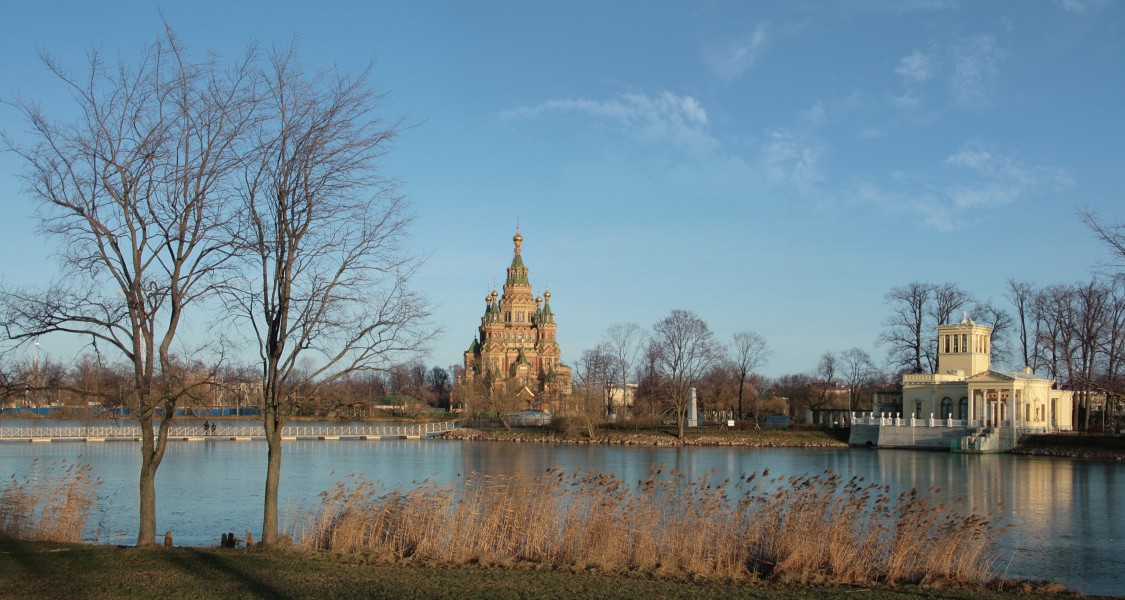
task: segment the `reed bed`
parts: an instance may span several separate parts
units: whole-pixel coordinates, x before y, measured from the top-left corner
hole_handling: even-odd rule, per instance
[[[342,553],[360,553],[389,560],[412,560],[458,564],[530,564],[552,568],[642,572],[664,577],[745,580],[757,578],[796,583],[894,584],[899,583],[974,585],[993,581],[994,540],[1001,529],[983,515],[962,515],[950,506],[931,504],[915,490],[893,497],[889,487],[854,478],[846,480],[833,472],[768,479],[768,472],[717,482],[709,475],[692,480],[679,473],[653,468],[647,478],[631,485],[610,474],[550,470],[535,478],[471,474],[461,486],[423,482],[410,490],[381,491],[378,485],[361,479],[324,491],[320,507],[292,518],[289,530],[296,543],[304,548]]]
[[[89,464],[76,464],[65,461],[53,462],[35,459],[28,474],[21,479],[13,475],[0,489],[0,536],[13,539],[64,542],[81,542],[90,512],[96,501],[96,491],[102,481],[92,476]]]

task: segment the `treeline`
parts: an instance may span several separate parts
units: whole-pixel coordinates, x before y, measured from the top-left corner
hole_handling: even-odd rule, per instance
[[[391,366],[387,370],[354,372],[332,381],[296,390],[289,410],[292,416],[336,418],[360,418],[379,414],[380,407],[395,406],[408,412],[426,408],[449,409],[452,382],[449,369],[416,362]],[[33,359],[17,363],[0,372],[0,406],[7,409],[56,407],[62,409],[92,409],[93,413],[133,407],[130,400],[132,377],[127,364],[104,364],[91,355],[82,355],[75,364],[67,365],[46,356],[43,360]],[[180,367],[179,380],[188,382],[189,391],[179,406],[187,408],[231,409],[262,408],[262,377],[254,368],[224,368],[212,373],[202,362]]]
[[[734,420],[741,425],[759,422],[769,415],[782,414],[802,423],[809,412],[827,408],[837,411],[836,417],[826,417],[827,424],[841,424],[847,410],[870,410],[873,392],[893,386],[890,375],[878,368],[868,353],[859,347],[824,353],[810,371],[769,378],[758,371],[767,364],[771,351],[766,339],[754,331],[737,332],[725,341],[715,336],[707,323],[692,311],[676,310],[647,330],[635,323],[614,323],[595,347],[583,352],[574,364],[574,392],[560,410],[593,435],[594,428],[606,422],[654,422],[678,425],[682,437],[684,420],[689,407],[690,390],[694,388],[700,418],[705,422]]]

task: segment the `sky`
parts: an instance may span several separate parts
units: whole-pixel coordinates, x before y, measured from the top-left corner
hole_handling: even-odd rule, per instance
[[[414,207],[410,249],[428,259],[413,284],[436,304],[436,323],[443,329],[426,364],[458,365],[477,332],[487,292],[503,284],[517,226],[524,238],[522,254],[537,294],[549,287],[565,363],[596,345],[613,323],[634,322],[646,330],[674,309],[693,310],[723,342],[741,330],[761,333],[773,352],[762,372],[768,376],[811,371],[822,353],[859,346],[882,364],[886,352],[875,344],[889,311],[886,292],[914,281],[949,283],[1008,308],[1004,290],[1009,277],[1039,285],[1083,282],[1108,254],[1075,215],[1080,207],[1121,222],[1125,174],[1125,3],[1108,0],[766,2],[286,1],[218,1],[0,2],[0,99],[33,99],[65,116],[74,104],[39,59],[43,53],[80,72],[91,50],[132,61],[169,24],[192,50],[237,59],[252,42],[264,48],[296,42],[306,68],[356,73],[373,64],[371,82],[387,95],[383,114],[411,123],[381,165]],[[44,283],[57,274],[56,241],[37,234],[33,199],[21,189],[22,164],[12,153],[0,153],[0,277],[6,285]],[[0,131],[22,141],[27,127],[16,110],[0,104]],[[44,349],[65,355],[66,341],[51,340]]]

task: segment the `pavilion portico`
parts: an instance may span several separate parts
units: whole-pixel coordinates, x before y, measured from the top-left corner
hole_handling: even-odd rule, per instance
[[[965,378],[958,373],[905,375],[903,382],[903,415],[919,419],[934,419],[946,423],[953,421],[959,426],[984,428],[1014,427],[1022,431],[1048,431],[1071,428],[1070,392],[1053,389],[1053,381],[1033,375],[1029,369],[1022,372],[1004,372],[988,370]]]

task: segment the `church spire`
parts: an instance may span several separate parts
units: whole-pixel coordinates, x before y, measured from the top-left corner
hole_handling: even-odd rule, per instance
[[[529,285],[528,270],[521,259],[521,249],[523,238],[517,226],[516,234],[513,236],[514,248],[514,256],[511,265],[508,269],[508,274],[506,286],[520,284],[525,285]]]

